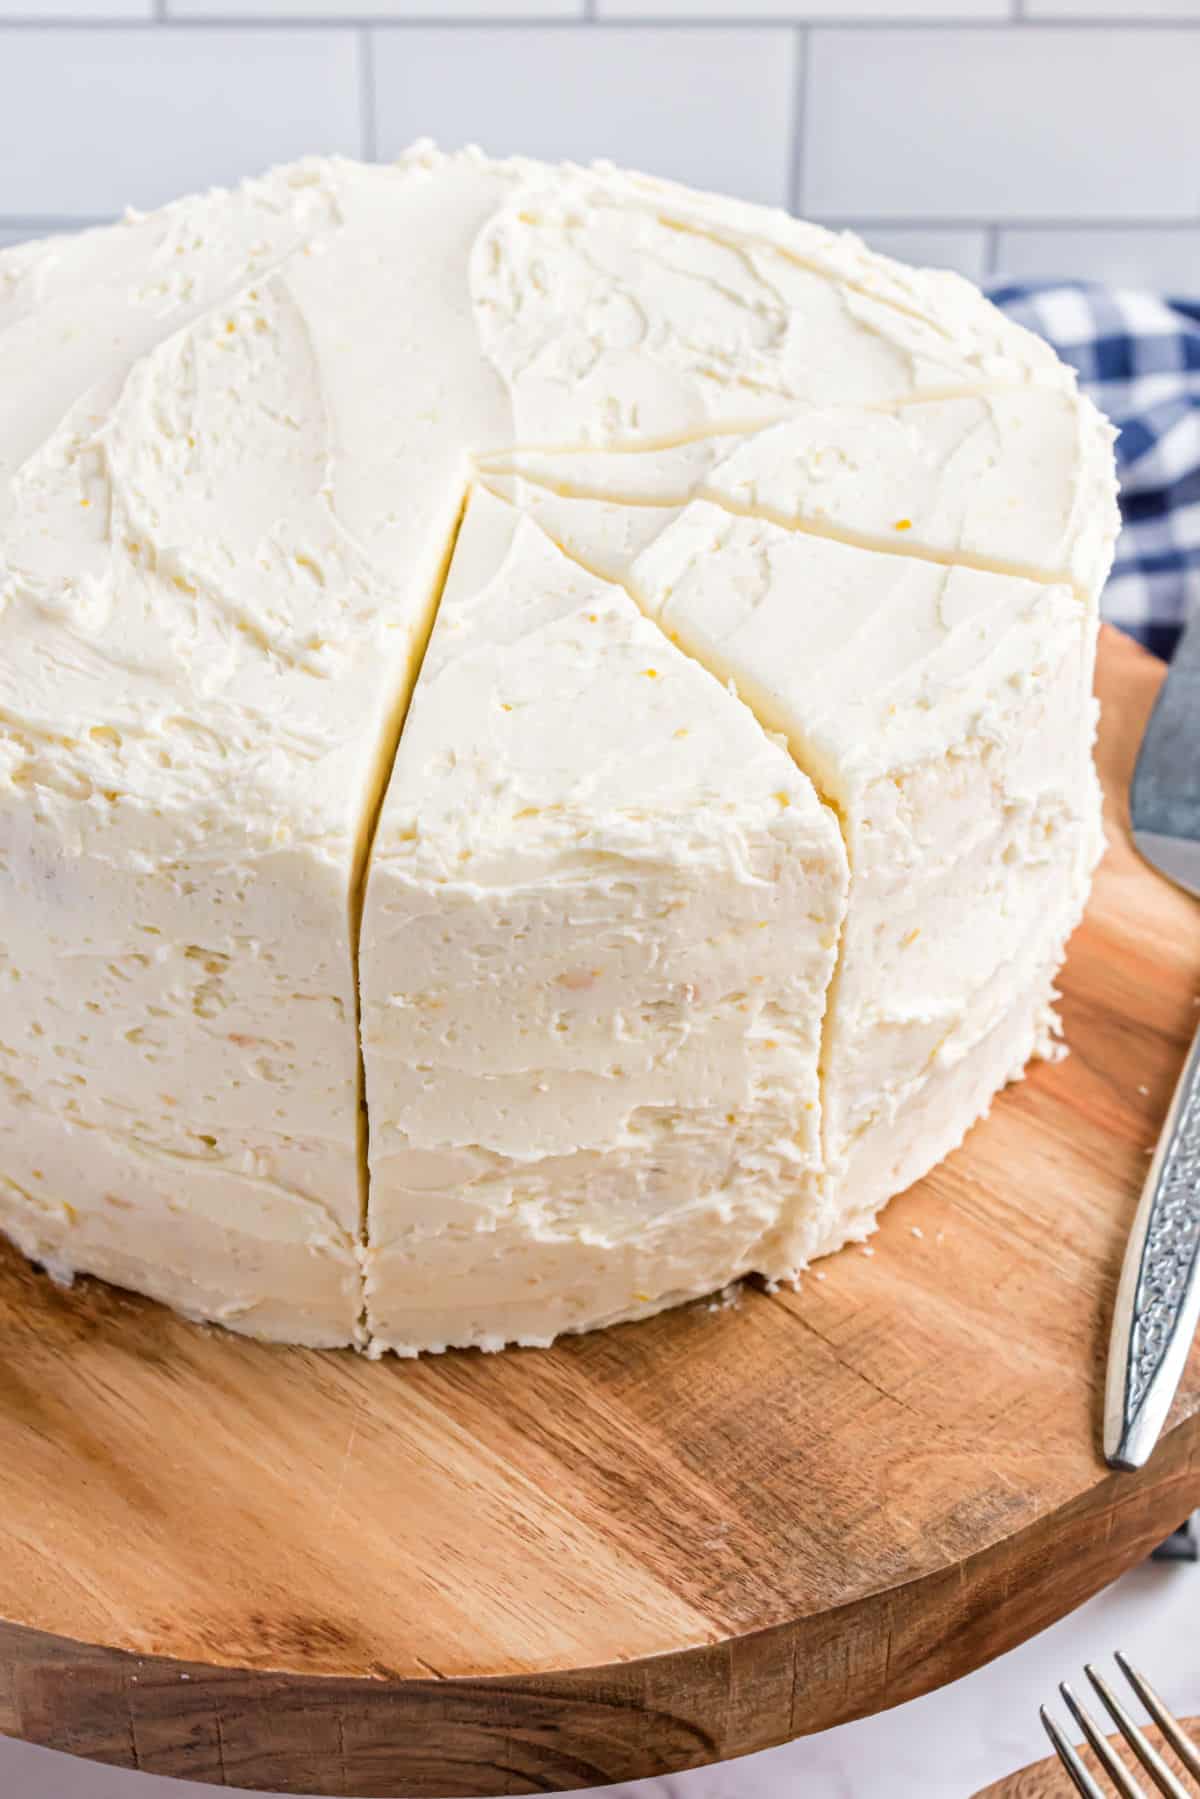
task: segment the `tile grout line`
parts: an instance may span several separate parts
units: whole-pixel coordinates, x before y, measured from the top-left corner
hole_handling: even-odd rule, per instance
[[[26,231],[30,236],[49,235],[54,233],[84,230],[117,222],[119,215],[81,215],[40,214],[0,216],[0,229]]]
[[[812,221],[833,230],[870,231],[909,231],[980,232],[1018,230],[1047,231],[1056,234],[1078,231],[1163,232],[1190,235],[1200,231],[1200,218],[1061,217],[1011,216],[988,219],[923,215],[889,216],[850,214],[814,214]],[[26,229],[31,233],[80,230],[117,222],[121,213],[76,214],[49,212],[0,214],[0,230]]]
[[[367,1254],[370,1248],[370,1119],[367,1092],[362,975],[362,944],[368,885],[376,841],[404,731],[444,597],[471,494],[471,484],[465,482],[449,536],[427,600],[424,620],[416,636],[411,675],[385,723],[375,754],[376,780],[367,804],[355,849],[348,915],[357,1055],[356,1082],[356,1141],[359,1197],[360,1307],[358,1322],[363,1347],[369,1347],[369,1307]]]
[[[808,105],[808,73],[811,61],[811,33],[807,27],[797,26],[794,30],[794,49],[795,65],[791,87],[791,133],[790,144],[791,160],[788,185],[789,209],[793,215],[800,216],[802,212],[804,177],[804,154]]]
[[[1127,31],[1136,34],[1166,32],[1200,34],[1200,17],[1139,16],[1031,16],[1021,11],[986,19],[862,16],[855,18],[806,14],[802,8],[792,15],[643,15],[635,18],[600,14],[593,10],[569,16],[540,17],[516,12],[504,16],[442,17],[435,12],[398,15],[347,12],[322,15],[213,11],[196,17],[167,10],[166,0],[153,0],[164,9],[150,16],[119,16],[0,14],[0,31],[142,31],[168,24],[173,31],[210,29],[347,30],[375,27],[398,32],[434,29],[451,33],[491,30],[571,32],[583,28],[603,31],[678,30],[720,33],[738,29],[764,33],[816,29],[838,34],[998,32],[1007,33]],[[584,6],[594,8],[595,0],[583,0]]]
[[[369,27],[359,27],[357,42],[359,98],[363,156],[366,161],[375,161],[378,157],[377,107],[373,35]]]
[[[985,218],[956,215],[889,215],[846,213],[824,213],[815,221],[837,229],[868,230],[900,229],[931,230],[1046,229],[1056,231],[1089,230],[1167,230],[1194,231],[1200,224],[1200,216],[1143,217],[1115,216],[1066,216],[1008,215]]]
[[[933,567],[1028,582],[1046,588],[1067,587],[1078,593],[1070,573],[1001,559],[976,556],[964,551],[938,551],[927,545],[920,545],[837,526],[829,520],[785,515],[771,507],[736,502],[729,493],[709,487],[702,477],[684,494],[665,499],[641,500],[609,490],[517,470],[518,477],[531,487],[565,499],[670,513],[678,507],[702,502],[719,510],[728,517],[764,524],[793,537],[834,544],[868,556],[885,556]],[[562,552],[599,579],[613,581],[560,541],[543,521],[538,525]],[[476,477],[491,492],[487,473],[503,475],[504,469],[482,470]],[[628,580],[617,581],[636,601],[637,594]],[[744,435],[740,432],[713,432],[712,439]],[[1008,388],[991,389],[978,389],[981,398],[991,391],[1022,391]],[[785,425],[789,418],[785,414],[771,424]],[[581,452],[565,448],[558,455],[567,456]],[[635,446],[621,454],[644,454]],[[511,454],[520,459],[519,447]],[[593,447],[583,453],[597,453]],[[707,441],[702,437],[690,441]]]
[[[999,258],[1000,226],[993,222],[984,227],[985,246],[984,253],[984,268],[986,280],[994,279],[998,272]]]

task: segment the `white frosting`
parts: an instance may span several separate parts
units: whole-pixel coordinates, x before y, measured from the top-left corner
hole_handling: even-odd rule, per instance
[[[708,1290],[751,1268],[779,1276],[867,1227],[880,1203],[946,1152],[1043,1037],[1051,980],[1084,896],[1097,839],[1089,689],[1098,595],[1116,533],[1109,434],[1050,352],[956,279],[901,269],[843,235],[606,168],[557,170],[418,149],[391,169],[316,161],[106,229],[0,253],[0,1225],[55,1269],[97,1272],[257,1335],[404,1349],[538,1340]]]
[[[779,418],[803,403],[888,405],[916,393],[972,391],[993,382],[1038,383],[1070,392],[1073,379],[1045,344],[1006,320],[958,277],[899,268],[852,239],[769,212],[614,173],[589,178],[578,170],[557,184],[529,181],[480,236],[472,264],[472,285],[484,348],[511,385],[518,435],[525,445],[642,444]]]
[[[516,512],[483,494],[472,502],[394,771],[372,865],[363,935],[364,1024],[372,1179],[368,1296],[375,1343],[404,1350],[462,1342],[549,1341],[557,1332],[707,1291],[751,1267],[778,1274],[790,1266],[775,1245],[816,1202],[821,1024],[844,904],[845,856],[837,822],[790,759],[737,700],[665,639],[623,593],[582,573]]]
[[[764,721],[785,732],[797,758],[842,814],[853,879],[823,1060],[823,1121],[831,1231],[836,1236],[850,1213],[868,1217],[905,1182],[896,1176],[897,1121],[919,1100],[943,1154],[974,1118],[938,1108],[934,1096],[951,1068],[987,1039],[1022,992],[1030,1038],[1050,998],[1050,983],[1082,910],[1099,843],[1099,796],[1091,766],[1092,609],[1071,588],[876,554],[724,513],[701,502],[681,518],[634,567],[631,579],[664,626],[694,654],[730,677]],[[914,1175],[936,1159],[918,1139]]]
[[[504,185],[471,159],[395,172],[336,166],[272,178],[254,208],[244,195],[184,204],[156,223],[132,223],[21,262],[12,300],[16,358],[50,368],[61,419],[17,464],[0,507],[0,819],[4,925],[0,969],[0,1190],[6,1228],[28,1252],[110,1276],[241,1328],[323,1344],[352,1340],[362,1311],[354,918],[369,820],[428,628],[441,565],[467,482],[467,445],[504,442],[512,424],[504,389],[479,353],[465,282],[469,249]],[[64,253],[111,281],[113,333],[63,368]],[[147,263],[148,312],[126,284]],[[76,298],[76,332],[90,333],[87,290]],[[415,272],[405,247],[416,240],[429,254]]]

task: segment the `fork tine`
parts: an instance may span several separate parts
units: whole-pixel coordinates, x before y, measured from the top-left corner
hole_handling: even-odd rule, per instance
[[[1193,1777],[1200,1781],[1200,1752],[1141,1672],[1134,1667],[1122,1652],[1116,1651],[1115,1658],[1122,1671],[1182,1764]]]
[[[1084,1671],[1127,1742],[1139,1759],[1160,1793],[1167,1799],[1191,1799],[1186,1791],[1113,1693],[1104,1679],[1092,1665],[1087,1664]]]
[[[1092,1777],[1072,1746],[1062,1734],[1046,1709],[1043,1705],[1038,1711],[1046,1733],[1063,1767],[1079,1793],[1086,1799],[1106,1799],[1105,1794]]]
[[[1122,1799],[1146,1799],[1143,1790],[1110,1746],[1105,1736],[1067,1683],[1060,1683],[1060,1693],[1101,1764],[1113,1781]]]

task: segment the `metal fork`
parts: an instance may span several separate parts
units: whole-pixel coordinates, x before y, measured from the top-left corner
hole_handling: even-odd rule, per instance
[[[1195,1799],[1158,1753],[1095,1667],[1089,1663],[1084,1670],[1100,1700],[1153,1783],[1154,1790],[1170,1799]],[[1141,1673],[1133,1667],[1125,1656],[1117,1651],[1115,1661],[1185,1770],[1200,1783],[1200,1752]],[[1121,1799],[1148,1799],[1143,1787],[1135,1780],[1111,1748],[1104,1733],[1065,1681],[1058,1690]],[[1040,1718],[1059,1759],[1078,1792],[1086,1799],[1107,1799],[1104,1792],[1044,1706],[1040,1708]]]

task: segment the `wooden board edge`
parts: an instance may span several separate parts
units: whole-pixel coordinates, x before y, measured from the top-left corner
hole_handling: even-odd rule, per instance
[[[1176,1425],[1140,1474],[1109,1476],[1047,1524],[1040,1522],[956,1567],[818,1616],[716,1644],[615,1666],[514,1679],[362,1680],[241,1670],[133,1656],[0,1622],[0,1733],[110,1765],[245,1790],[328,1795],[330,1799],[457,1799],[570,1790],[667,1774],[734,1758],[914,1699],[1015,1646],[1072,1610],[1139,1560],[1200,1504],[1200,1415]]]

